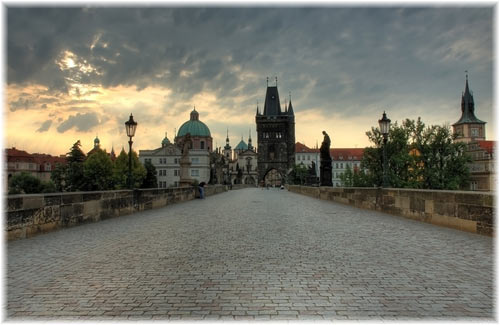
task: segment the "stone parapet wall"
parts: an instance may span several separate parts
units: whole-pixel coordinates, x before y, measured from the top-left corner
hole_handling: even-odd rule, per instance
[[[353,188],[312,187],[289,185],[287,190],[316,198],[347,204],[360,208],[376,210],[438,225],[490,236],[494,234],[494,192],[479,192],[428,190],[409,189]]]
[[[177,187],[179,188],[155,189],[145,189],[110,191],[82,192],[58,193],[19,195],[9,195],[6,199],[7,234],[8,240],[30,237],[37,234],[51,231],[62,228],[90,222],[95,222],[109,218],[130,214],[139,211],[163,207],[175,203],[191,200],[197,197],[197,187]],[[227,191],[227,187],[223,185],[211,185],[205,187],[205,195],[208,196]]]

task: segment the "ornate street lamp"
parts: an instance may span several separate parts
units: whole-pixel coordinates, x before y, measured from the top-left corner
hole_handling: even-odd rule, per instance
[[[382,119],[378,121],[381,133],[382,133],[383,137],[383,182],[382,187],[388,187],[387,176],[387,164],[386,147],[388,135],[390,127],[390,124],[391,120],[387,118],[385,111],[384,111]]]
[[[133,120],[133,117],[131,113],[129,120],[125,122],[127,136],[129,137],[129,155],[128,182],[128,186],[131,190],[132,188],[132,142],[133,144],[132,138],[135,134],[136,128],[138,123]]]

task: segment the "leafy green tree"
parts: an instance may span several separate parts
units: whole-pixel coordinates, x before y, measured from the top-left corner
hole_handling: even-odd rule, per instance
[[[442,189],[457,190],[466,186],[469,180],[470,174],[468,164],[472,161],[470,156],[465,153],[466,149],[465,143],[459,142],[453,142],[456,138],[449,125],[441,126],[434,125],[426,128],[423,124],[416,129],[414,146],[420,155],[416,155],[417,167],[417,177],[420,181],[422,188],[435,189]]]
[[[29,173],[25,172],[21,172],[12,176],[9,181],[9,194],[26,194],[39,193],[43,190],[43,186],[41,183],[40,179],[37,178]]]
[[[290,174],[291,179],[294,184],[299,185],[303,185],[309,172],[308,168],[303,164],[301,162],[300,164],[296,164],[294,165]]]
[[[348,165],[347,164],[346,170],[340,175],[341,185],[344,187],[350,187],[354,186],[354,174],[350,166]]]
[[[51,193],[56,192],[55,185],[51,182],[42,181],[38,178],[26,172],[22,172],[12,176],[9,180],[8,186],[9,186],[8,194],[23,194],[46,193]]]
[[[417,121],[406,119],[400,127],[397,123],[391,125],[386,146],[388,162],[387,171],[389,186],[400,188],[457,189],[468,182],[468,164],[470,160],[465,153],[465,145],[461,143],[455,143],[451,130],[449,126],[436,126],[426,127],[419,117]],[[365,148],[360,170],[365,170],[354,183],[358,182],[364,186],[381,186],[383,179],[383,137],[378,128],[374,128],[366,133],[369,139],[375,146],[373,147]]]
[[[67,164],[65,179],[65,189],[68,191],[74,191],[83,190],[85,186],[84,174],[83,167],[83,163],[86,157],[81,148],[81,144],[79,139],[70,149],[66,156]]]
[[[108,155],[104,150],[99,149],[94,151],[91,155],[89,155],[83,164],[83,170],[84,184],[83,189],[91,191],[95,191],[108,190],[113,189],[113,164],[110,157]]]
[[[122,150],[117,158],[114,163],[112,175],[113,175],[113,182],[116,189],[124,189],[128,188],[128,170],[129,158],[127,153],[122,149]],[[134,188],[138,188],[142,185],[143,181],[146,176],[147,172],[143,165],[141,164],[139,160],[136,152],[132,151],[132,184]]]
[[[54,183],[51,181],[42,181],[42,187],[43,185],[42,193],[54,193],[59,192],[56,187]]]
[[[144,165],[144,166],[146,170],[146,176],[142,184],[141,188],[157,188],[158,186],[156,173],[156,169],[153,164],[149,161],[146,161]]]
[[[67,171],[67,165],[63,164],[57,163],[54,169],[52,170],[51,175],[51,179],[55,187],[57,192],[63,192],[65,188]]]

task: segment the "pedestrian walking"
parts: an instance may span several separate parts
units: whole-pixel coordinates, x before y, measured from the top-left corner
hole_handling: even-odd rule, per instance
[[[204,182],[200,182],[198,186],[200,197],[200,199],[204,199],[204,187],[206,183]]]

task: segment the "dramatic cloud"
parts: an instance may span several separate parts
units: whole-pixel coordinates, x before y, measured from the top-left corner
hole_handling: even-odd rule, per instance
[[[36,132],[44,132],[48,131],[52,123],[52,120],[48,120],[46,121],[41,125],[39,129],[36,130]]]
[[[9,96],[9,110],[42,109],[55,111],[66,121],[57,128],[60,133],[74,126],[82,132],[89,128],[79,128],[72,122],[76,117],[95,112],[102,116],[111,115],[105,130],[119,129],[118,123],[135,107],[141,110],[143,126],[159,130],[161,122],[180,123],[180,120],[161,118],[187,115],[193,104],[207,110],[204,116],[220,123],[214,125],[213,134],[225,134],[224,122],[236,117],[253,115],[258,102],[263,103],[267,76],[273,86],[277,75],[282,104],[289,99],[290,91],[296,113],[314,112],[329,120],[333,128],[342,123],[358,123],[357,116],[364,115],[371,124],[357,127],[367,130],[379,118],[382,110],[386,109],[393,120],[414,116],[417,111],[427,123],[455,122],[459,117],[460,94],[464,86],[464,69],[469,71],[471,88],[475,92],[478,117],[492,124],[493,7],[433,8],[347,8],[343,7],[289,8],[23,8],[7,7],[7,80],[9,88],[40,87],[36,92],[25,91],[24,95]],[[125,89],[132,93],[127,102],[118,97],[110,98]],[[66,113],[76,109],[81,115],[70,117]],[[249,128],[237,124],[235,134]],[[305,132],[297,119],[297,133]],[[255,126],[253,117],[245,123]],[[157,98],[150,100],[151,88]],[[78,110],[84,104],[87,111]],[[444,111],[436,111],[436,107],[443,107]]]
[[[89,113],[83,114],[78,113],[77,115],[73,115],[69,116],[67,120],[63,121],[57,128],[58,133],[63,133],[70,129],[74,127],[79,131],[89,131],[94,127],[99,124],[99,120],[97,114],[93,113]]]

